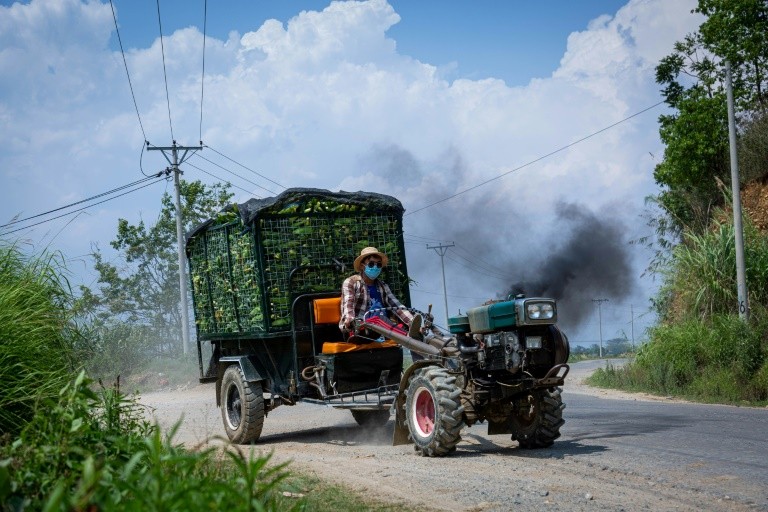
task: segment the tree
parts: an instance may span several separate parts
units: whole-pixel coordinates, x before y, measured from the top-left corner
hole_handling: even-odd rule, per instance
[[[722,203],[722,195],[717,182],[729,182],[727,115],[724,84],[724,60],[730,60],[734,78],[734,92],[744,119],[766,107],[766,67],[768,63],[768,2],[764,0],[700,0],[695,12],[708,16],[697,33],[689,35],[674,45],[673,52],[661,60],[656,69],[656,80],[661,86],[666,102],[673,110],[672,114],[660,116],[660,136],[666,146],[663,160],[655,169],[654,178],[663,189],[656,201],[670,218],[676,235],[685,227],[699,233],[705,230],[711,218],[713,207]]]
[[[130,350],[142,350],[142,343],[158,353],[178,353],[181,348],[180,332],[181,314],[179,307],[178,267],[176,245],[175,207],[171,196],[166,192],[161,199],[162,209],[155,225],[148,225],[142,220],[135,225],[122,218],[118,220],[116,238],[109,244],[118,252],[121,262],[119,266],[107,260],[97,246],[93,253],[95,268],[99,275],[97,291],[81,287],[81,310],[91,315],[96,333],[96,343],[116,343],[125,345],[126,340],[133,340],[132,347],[112,347],[115,352]],[[191,230],[194,226],[211,217],[229,203],[233,195],[229,190],[229,185],[216,184],[208,187],[199,181],[188,182],[181,180],[180,193],[185,232]]]

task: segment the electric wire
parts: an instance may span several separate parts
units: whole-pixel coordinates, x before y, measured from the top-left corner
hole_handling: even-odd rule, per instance
[[[208,145],[203,146],[210,149],[221,156],[234,163],[262,178],[284,189],[288,188],[287,187],[257,172],[227,156]]]
[[[198,154],[195,154],[196,157],[206,161],[211,164],[216,166],[225,171],[243,180],[274,195],[277,195],[277,193],[250,180],[231,170],[224,167],[217,163],[210,160],[209,159]]]
[[[110,0],[110,4],[112,11],[116,32],[127,76],[130,90],[137,116],[144,139],[146,140],[146,136],[142,121],[140,115],[131,81],[123,46],[119,30],[114,7],[113,0]]]
[[[82,200],[45,212],[21,219],[15,219],[5,224],[0,225],[0,229],[11,225],[16,224],[53,213],[93,200],[142,183],[154,178],[158,178],[161,173],[158,174],[141,179],[128,184],[124,185]]]
[[[162,26],[160,10],[160,0],[156,0],[158,21],[160,34],[161,51],[162,55],[163,69],[165,84],[165,88],[167,103],[169,121],[169,125],[171,133],[172,140],[176,140],[175,139],[173,131],[171,111],[168,87],[167,73],[166,68],[164,47]]]
[[[256,195],[251,191],[247,190],[232,183],[228,180],[225,180],[220,177],[213,174],[188,162],[184,165],[186,165],[206,174],[216,179],[220,182],[228,184],[245,192],[256,197],[259,200],[261,196]]]
[[[482,275],[500,280],[513,280],[513,278],[499,274],[493,274],[477,269],[479,268],[469,266],[451,257],[446,252],[445,258],[459,265]]]
[[[452,242],[448,240],[446,240],[426,237],[419,235],[414,234],[412,233],[404,232],[404,236],[416,239],[420,239],[426,242]]]
[[[659,102],[592,133],[528,162],[494,177],[467,188],[456,193],[405,214],[405,216],[414,214],[464,194],[522,169],[567,149],[593,137],[612,128],[665,103],[665,101],[659,101]]]
[[[202,146],[202,134],[203,114],[204,92],[205,63],[206,36],[207,28],[207,0],[204,0],[204,19],[203,38],[202,61],[201,91],[200,114],[199,137],[200,143]]]
[[[163,177],[122,193],[98,202],[85,206],[82,208],[65,213],[27,226],[4,232],[3,235],[6,235],[31,228],[47,222],[55,220],[87,209],[97,205],[102,204],[152,185],[166,179]]]
[[[498,272],[495,265],[488,262],[480,258],[474,253],[459,244],[455,244],[455,248],[465,253],[468,257],[462,257],[459,253],[454,253],[458,256],[477,265],[481,268],[483,268],[491,272]],[[467,258],[473,258],[470,260]]]
[[[476,268],[481,270],[489,275],[493,274],[500,279],[504,279],[513,280],[511,276],[506,275],[490,267],[486,267],[478,264],[477,262],[466,257],[454,251],[452,254],[462,259],[468,263]],[[454,261],[460,264],[462,263],[452,259]]]

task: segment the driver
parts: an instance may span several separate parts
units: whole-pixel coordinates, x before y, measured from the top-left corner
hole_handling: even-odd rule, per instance
[[[347,339],[352,333],[353,327],[352,323],[355,318],[363,318],[367,312],[385,308],[392,308],[388,311],[377,311],[373,313],[388,319],[389,311],[393,312],[405,325],[410,325],[414,318],[412,313],[405,309],[385,282],[378,278],[383,268],[388,264],[388,257],[374,247],[365,247],[354,261],[354,268],[357,273],[347,278],[342,284],[341,315],[339,326]]]

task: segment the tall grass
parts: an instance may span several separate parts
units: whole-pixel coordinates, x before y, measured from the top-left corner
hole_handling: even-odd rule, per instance
[[[0,240],[0,433],[17,433],[31,417],[36,400],[41,397],[53,397],[72,376],[74,366],[71,357],[72,340],[78,335],[69,314],[71,296],[65,274],[63,259],[59,254],[45,254],[37,256],[26,256],[17,245]]]
[[[737,303],[737,288],[734,227],[726,212],[718,211],[709,231],[702,233],[685,232],[683,242],[674,249],[672,263],[665,275],[678,310],[684,316],[693,315],[703,319],[719,313],[735,312]],[[744,223],[746,274],[750,303],[759,315],[768,305],[768,236],[760,233],[748,219]]]

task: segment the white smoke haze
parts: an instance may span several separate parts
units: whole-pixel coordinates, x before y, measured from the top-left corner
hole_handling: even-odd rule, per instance
[[[202,33],[194,26],[169,33],[164,41],[174,138],[181,144],[196,145],[200,138],[213,148],[288,187],[301,186],[388,193],[399,198],[410,212],[514,169],[660,101],[653,67],[685,34],[695,30],[700,20],[689,13],[695,1],[633,0],[615,14],[594,19],[583,31],[571,34],[558,69],[514,88],[497,79],[445,79],[437,66],[401,53],[388,32],[401,18],[385,0],[357,2],[334,2],[322,11],[302,11],[285,24],[273,19],[242,34],[232,32],[226,40],[207,38],[204,117],[199,134]],[[139,127],[120,52],[113,49],[115,33],[109,4],[71,0],[37,0],[0,9],[0,126],[1,219],[33,215],[141,178],[139,162],[145,172],[156,172],[168,165],[157,152],[140,154],[144,138],[157,145],[171,144],[159,39],[147,48],[126,48],[126,58],[145,134]],[[640,279],[648,255],[624,242],[649,233],[641,218],[645,196],[656,192],[651,173],[662,152],[656,123],[659,107],[541,161],[430,208],[405,216],[408,267],[417,284],[412,291],[412,305],[421,308],[432,302],[437,319],[444,318],[440,258],[424,245],[442,240],[457,243],[445,259],[450,314],[506,293],[516,283],[543,279],[548,270],[541,268],[578,230],[571,219],[558,218],[558,204],[571,205],[586,220],[614,228],[621,236],[621,288],[586,287],[576,302],[597,298],[611,298],[603,307],[604,332],[607,338],[629,330],[628,304],[645,310],[655,285]],[[132,222],[156,217],[163,186],[157,185],[93,209],[65,226],[66,218],[22,234],[39,245],[51,244],[72,258],[88,253],[92,241],[106,249],[120,216]],[[194,156],[189,162],[253,192],[235,189],[237,201],[270,194]],[[570,320],[572,339],[597,339],[596,317],[585,310],[578,321]],[[206,150],[203,155],[279,193],[277,188]],[[192,168],[183,166],[186,179],[216,180]],[[91,285],[94,272],[78,264],[79,280]],[[489,269],[514,279],[491,278]]]

